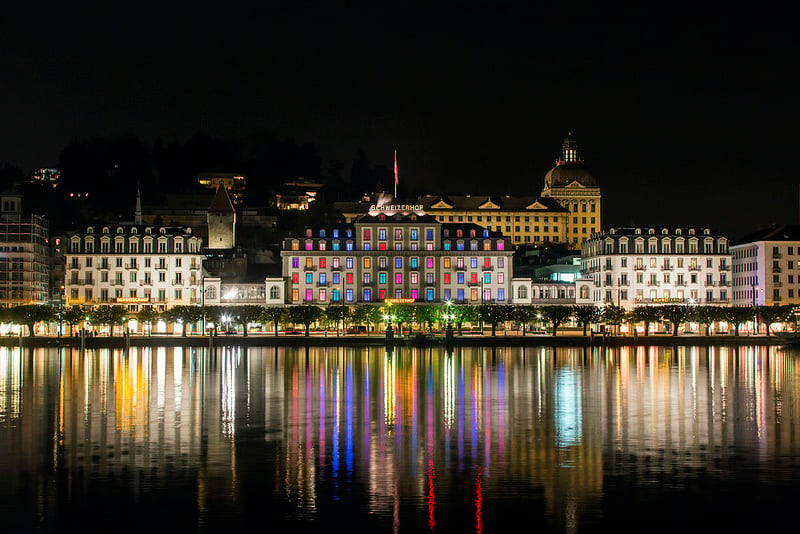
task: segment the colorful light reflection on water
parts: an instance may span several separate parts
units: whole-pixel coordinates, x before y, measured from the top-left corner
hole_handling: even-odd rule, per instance
[[[585,348],[400,349],[334,348],[200,350],[167,348],[124,351],[0,350],[0,505],[11,529],[132,531],[157,525],[186,531],[245,530],[254,528],[399,532],[490,532],[513,529],[520,524],[541,531],[639,530],[664,508],[690,509],[703,503],[703,517],[663,514],[651,529],[739,524],[739,513],[763,526],[781,518],[781,503],[799,496],[794,480],[800,465],[800,405],[798,353],[774,347]],[[707,514],[715,506],[727,507],[720,517]]]

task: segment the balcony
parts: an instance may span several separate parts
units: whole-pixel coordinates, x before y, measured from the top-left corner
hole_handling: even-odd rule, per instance
[[[672,271],[674,268],[670,265],[662,265],[661,270],[664,271]]]
[[[638,264],[634,266],[634,270],[639,271],[643,271],[645,270],[645,266],[641,264]]]
[[[647,282],[647,286],[652,287],[658,286],[660,285],[659,282],[650,280],[652,281],[650,281]]]
[[[700,267],[696,265],[692,265],[688,267],[689,271],[700,271]]]
[[[167,268],[166,264],[159,264],[154,268],[157,270],[167,270]]]
[[[317,267],[312,265],[305,265],[303,269],[305,271],[316,271],[317,269]]]
[[[783,256],[782,253],[778,252],[773,252],[771,257],[776,259],[780,259],[784,257]]]
[[[488,266],[484,265],[482,268],[482,271],[493,271],[494,269],[494,267],[492,266]]]
[[[771,272],[776,273],[781,273],[782,271],[781,267],[773,266]]]
[[[317,287],[329,287],[331,283],[327,282],[317,282]],[[368,285],[369,283],[367,282],[363,285]]]
[[[129,263],[125,265],[125,269],[128,270],[138,270],[138,265],[139,264]]]

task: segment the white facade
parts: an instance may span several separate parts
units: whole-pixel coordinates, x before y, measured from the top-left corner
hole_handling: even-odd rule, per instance
[[[512,289],[511,303],[517,305],[569,305],[576,304],[576,292],[575,283],[554,281],[534,281],[530,278],[513,278],[511,282]]]
[[[134,311],[141,305],[149,304],[161,310],[180,304],[201,304],[199,288],[202,277],[202,239],[192,234],[191,228],[173,227],[154,227],[139,225],[116,225],[114,226],[89,227],[85,233],[73,234],[67,237],[65,289],[66,305],[124,304]]]
[[[732,300],[731,254],[727,237],[713,234],[708,229],[684,228],[617,228],[595,234],[582,246],[581,277],[576,282],[577,293],[576,300],[579,304],[614,304],[629,308],[642,304],[656,304],[673,303],[730,305]]]
[[[731,244],[733,271],[733,304],[743,306],[785,304],[800,304],[800,225],[789,225],[759,231]]]
[[[203,305],[208,306],[217,305],[221,306],[232,305],[263,305],[271,306],[284,304],[285,282],[283,278],[266,278],[262,283],[223,283],[220,277],[206,277],[202,283]]]

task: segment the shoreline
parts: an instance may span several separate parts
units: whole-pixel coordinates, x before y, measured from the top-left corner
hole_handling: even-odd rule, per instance
[[[26,348],[65,347],[89,349],[143,347],[202,347],[207,348],[232,346],[247,347],[346,346],[434,346],[443,345],[456,347],[473,346],[501,347],[530,346],[603,347],[636,346],[748,346],[754,345],[791,346],[791,342],[776,336],[753,335],[713,335],[709,336],[685,335],[618,336],[614,335],[598,336],[567,335],[555,336],[548,335],[506,336],[477,335],[457,336],[447,339],[442,335],[430,335],[418,334],[396,338],[390,341],[383,336],[354,335],[342,336],[285,336],[276,336],[268,334],[251,334],[247,336],[196,336],[164,335],[144,336],[138,335],[126,336],[73,337],[38,336],[32,337],[6,336],[0,337],[0,347],[22,347]]]

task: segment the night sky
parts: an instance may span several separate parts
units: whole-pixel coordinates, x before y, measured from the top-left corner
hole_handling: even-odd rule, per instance
[[[196,132],[222,136],[243,136],[255,128],[316,145],[324,160],[341,159],[347,168],[357,149],[364,149],[370,161],[392,167],[393,151],[397,148],[401,197],[406,182],[453,193],[538,194],[567,132],[572,131],[602,188],[604,225],[703,225],[734,235],[769,224],[800,221],[800,177],[796,172],[798,107],[796,14],[791,8],[757,3],[740,12],[673,3],[635,9],[561,2],[548,7],[531,2],[346,3],[266,2],[251,5],[233,2],[175,7],[131,2],[123,13],[114,2],[76,8],[74,3],[5,8],[0,25],[0,160],[28,170],[57,163],[60,150],[71,141],[132,133],[149,143],[159,136],[184,140]]]

